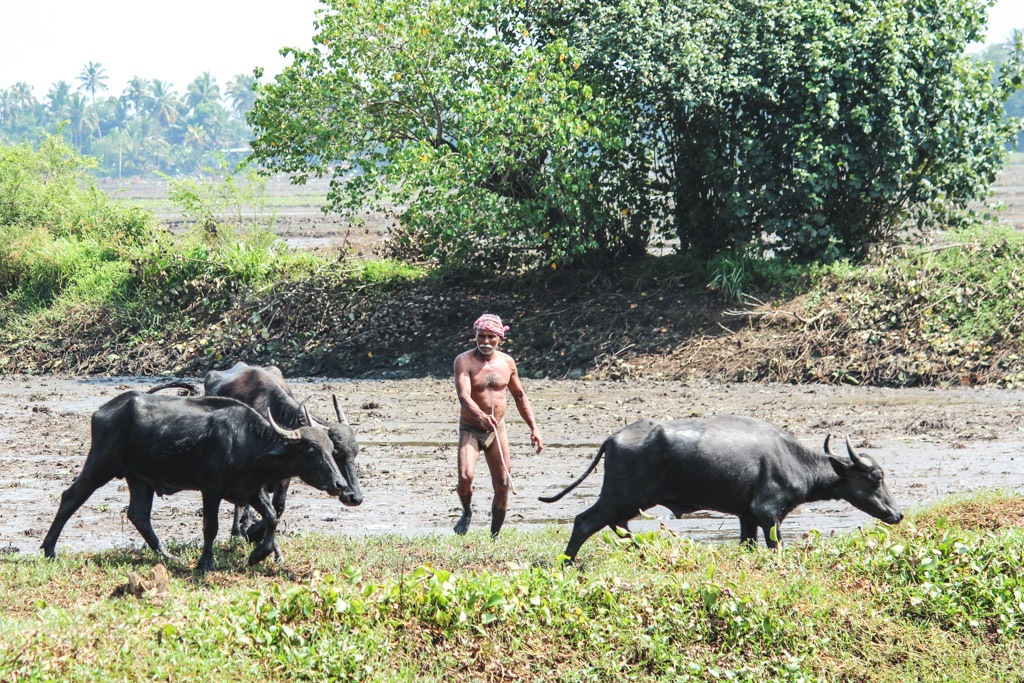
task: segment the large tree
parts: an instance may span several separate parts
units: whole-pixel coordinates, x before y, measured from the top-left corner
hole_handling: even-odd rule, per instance
[[[180,118],[182,103],[168,82],[156,79],[152,81],[151,92],[152,97],[149,103],[150,112],[159,124],[165,128],[174,124]]]
[[[52,86],[46,97],[48,110],[55,119],[60,120],[66,117],[67,110],[70,104],[71,92],[71,86],[65,81],[61,80]]]
[[[607,97],[634,104],[635,118],[654,154],[650,177],[663,194],[663,217],[683,248],[705,256],[722,249],[769,248],[799,259],[826,259],[862,252],[870,243],[891,238],[910,218],[925,220],[983,197],[1005,157],[1005,143],[1013,137],[1014,125],[1001,121],[1002,104],[1020,83],[1020,46],[1008,60],[1002,78],[993,83],[987,66],[971,62],[964,47],[982,37],[988,0],[745,0],[723,3],[712,0],[537,0],[537,15],[543,30],[572,37],[583,58],[582,77]]]
[[[137,118],[143,115],[152,99],[152,87],[149,80],[135,75],[128,83],[121,96],[122,101],[129,107],[131,118]]]
[[[269,170],[295,173],[299,179],[333,173],[331,200],[337,210],[352,211],[369,206],[396,208],[406,229],[440,262],[507,269],[525,265],[573,263],[641,252],[648,242],[649,226],[642,214],[647,201],[644,167],[622,153],[631,141],[632,124],[576,77],[578,61],[563,39],[540,40],[526,20],[529,3],[518,0],[386,0],[356,3],[331,0],[319,14],[313,50],[287,50],[294,62],[271,83],[258,86],[258,99],[247,117],[255,132],[253,160]]]
[[[219,104],[221,97],[220,88],[215,79],[209,72],[205,72],[197,77],[188,85],[185,97],[186,104],[190,109],[194,110],[205,104],[215,103]]]

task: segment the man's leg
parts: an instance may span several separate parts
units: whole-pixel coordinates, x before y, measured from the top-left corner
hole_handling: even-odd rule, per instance
[[[493,539],[497,537],[504,523],[508,508],[508,496],[510,488],[510,471],[511,463],[507,433],[504,429],[500,429],[495,440],[486,451],[485,455],[490,471],[494,496],[492,504],[491,533]]]
[[[480,452],[477,440],[470,432],[460,431],[458,454],[458,479],[457,490],[463,509],[463,514],[454,527],[454,532],[459,535],[463,535],[467,533],[472,517],[472,509],[471,505],[475,472]]]

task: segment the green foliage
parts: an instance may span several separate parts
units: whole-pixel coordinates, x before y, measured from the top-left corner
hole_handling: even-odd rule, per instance
[[[151,220],[148,214],[116,205],[97,189],[87,172],[95,166],[95,161],[81,155],[57,135],[49,135],[35,148],[29,145],[0,146],[0,226],[20,229],[43,228],[56,237],[95,235],[123,240],[145,239],[151,233]]]
[[[153,238],[152,217],[145,212],[118,206],[96,189],[85,173],[92,165],[56,136],[48,136],[37,150],[26,146],[0,147],[0,295],[6,296],[10,305],[4,314],[45,309],[63,297],[69,303],[92,305],[110,296],[119,288],[130,267],[123,261],[124,255]]]
[[[353,274],[359,281],[374,282],[396,282],[416,280],[427,276],[428,272],[422,268],[399,261],[389,260],[365,260],[356,264]]]
[[[314,50],[289,50],[294,63],[271,83],[258,85],[258,99],[248,118],[256,133],[252,160],[271,170],[334,178],[331,202],[338,211],[398,207],[406,241],[444,265],[514,272],[522,268],[600,263],[641,254],[651,238],[677,238],[681,247],[706,260],[719,252],[751,250],[803,262],[862,256],[870,243],[892,240],[907,220],[939,225],[984,195],[1002,164],[1018,123],[1002,120],[1003,104],[1020,84],[1022,49],[1005,54],[999,78],[963,51],[984,29],[986,0],[872,0],[868,2],[746,0],[736,3],[667,0],[555,1],[494,0],[349,2],[330,0],[319,18]],[[735,271],[716,284],[729,291]]]
[[[586,572],[552,566],[552,549],[564,543],[565,529],[509,534],[498,549],[483,530],[464,537],[296,537],[286,552],[309,572],[299,580],[280,568],[246,569],[244,544],[229,547],[231,567],[197,582],[191,572],[171,565],[171,599],[106,598],[127,573],[153,561],[140,550],[62,556],[57,562],[25,557],[0,564],[2,666],[21,680],[82,680],[175,677],[256,681],[284,672],[294,680],[478,680],[499,663],[503,679],[531,680],[770,681],[829,680],[1011,680],[1018,669],[1024,608],[1019,570],[1024,544],[1021,530],[975,531],[927,513],[896,528],[871,527],[864,533],[827,538],[818,534],[776,552],[743,550],[734,544],[701,544],[660,531],[593,545]],[[1020,497],[999,497],[965,505],[980,515],[1020,509]],[[198,548],[174,548],[188,565]]]
[[[1024,28],[1015,28],[1005,42],[988,45],[980,54],[974,55],[975,60],[981,62],[990,62],[993,66],[993,82],[997,84],[1004,82],[1016,89],[1004,104],[1004,114],[1007,119],[1015,119],[1024,132],[1024,91],[1021,87],[1020,77],[1014,84],[1012,74],[1008,80],[1002,75],[1013,72],[1003,68],[1007,62],[1017,58],[1024,44]],[[1014,148],[1019,152],[1024,151],[1024,134],[1018,133]]]
[[[816,270],[822,274],[811,299],[816,302],[827,299],[844,311],[843,333],[873,348],[900,348],[916,368],[915,376],[905,376],[902,382],[911,384],[937,373],[933,363],[944,362],[966,376],[998,367],[1004,372],[1001,382],[1012,387],[1024,383],[1018,352],[996,355],[993,351],[1006,348],[1005,341],[1018,339],[1024,330],[1024,283],[1018,266],[1024,258],[1024,236],[1011,229],[989,227],[948,233],[942,244],[888,252],[875,264],[854,270],[843,267]]]
[[[877,581],[888,583],[901,593],[901,609],[907,617],[922,623],[935,623],[944,628],[993,634],[1000,638],[1019,638],[1024,632],[1024,577],[1019,573],[1024,556],[1024,537],[1002,533],[973,533],[941,524],[934,528],[918,529],[913,527],[894,540],[885,528],[870,531],[865,542],[874,552],[858,558],[860,569]]]
[[[235,173],[223,157],[218,157],[216,166],[204,168],[204,176],[170,179],[170,200],[180,208],[187,224],[204,232],[211,237],[229,238],[240,233],[242,229],[268,231],[273,227],[275,216],[267,209],[266,194],[266,179],[250,167],[245,167]]]
[[[798,264],[783,258],[764,255],[750,249],[721,251],[705,262],[689,256],[687,270],[698,273],[709,289],[719,292],[724,299],[736,303],[756,301],[762,296],[786,296],[802,290],[812,279],[814,268]]]
[[[259,97],[248,118],[256,133],[252,160],[269,169],[305,176],[333,174],[331,201],[338,211],[399,206],[406,237],[442,265],[514,271],[533,266],[557,266],[642,253],[648,238],[646,167],[625,156],[633,123],[576,77],[578,61],[563,37],[535,36],[528,21],[530,5],[519,0],[390,0],[368,3],[334,1],[320,14],[314,50],[289,50],[294,63],[272,82],[258,86]]]
[[[263,192],[264,181],[251,171],[214,180],[175,180],[171,194],[197,227],[182,238],[154,229],[153,215],[140,209],[127,209],[109,200],[84,174],[91,164],[56,136],[50,136],[36,151],[26,146],[0,147],[0,322],[10,339],[40,337],[60,340],[67,330],[103,329],[95,334],[142,339],[212,316],[239,297],[304,278],[334,275],[375,283],[420,278],[422,270],[390,262],[368,262],[346,272],[338,262],[286,250],[283,242],[267,229]],[[59,369],[60,357],[54,357],[49,370]]]
[[[1002,122],[1002,104],[1021,83],[1021,49],[1004,62],[1002,78],[993,84],[988,66],[971,61],[963,49],[982,34],[987,6],[986,0],[873,0],[869,2],[746,0],[736,3],[631,0],[601,2],[550,2],[545,21],[555,34],[576,36],[571,43],[583,56],[579,78],[593,85],[594,91],[629,107],[646,143],[642,153],[651,155],[653,184],[662,191],[660,231],[676,234],[682,246],[706,258],[723,248],[761,247],[766,234],[776,254],[800,260],[826,260],[863,253],[869,243],[890,240],[907,218],[943,220],[943,212],[982,197],[1005,159],[1005,145],[1018,129],[1015,122]]]
[[[77,93],[67,81],[55,82],[48,92],[37,97],[29,83],[16,83],[8,89],[0,88],[0,143],[40,144],[48,133],[57,133],[78,150],[96,158],[93,174],[116,178],[165,173],[185,174],[200,172],[218,150],[228,150],[238,158],[249,142],[250,132],[244,121],[244,114],[252,102],[252,76],[243,74],[228,81],[225,99],[231,103],[230,113],[221,98],[219,86],[207,72],[190,83],[184,96],[179,96],[168,82],[134,77],[120,95],[101,96],[106,89],[104,70],[101,64],[90,62],[82,69]]]

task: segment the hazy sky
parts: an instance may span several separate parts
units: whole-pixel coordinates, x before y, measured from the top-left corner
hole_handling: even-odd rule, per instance
[[[79,84],[77,78],[86,62],[98,62],[105,70],[109,94],[118,95],[133,76],[168,81],[180,95],[190,82],[207,70],[222,88],[237,74],[250,74],[255,66],[263,66],[269,76],[278,73],[287,63],[277,52],[284,46],[307,48],[311,45],[315,9],[320,6],[318,0],[179,0],[166,4],[134,0],[0,0],[0,88],[7,88],[20,80],[32,84],[36,97],[43,100],[51,85],[65,79],[75,90]],[[990,15],[988,42],[1004,42],[1013,28],[1024,28],[1024,0],[998,0]]]
[[[107,76],[108,95],[119,95],[134,76],[169,81],[180,95],[195,78],[208,70],[222,88],[237,74],[251,74],[254,66],[263,66],[270,76],[280,71],[287,62],[278,53],[282,47],[310,48],[317,0],[178,0],[166,3],[137,0],[0,0],[0,88],[7,88],[20,80],[33,84],[36,97],[42,100],[53,84],[64,79],[76,90],[79,84],[78,77],[87,61],[101,64]]]

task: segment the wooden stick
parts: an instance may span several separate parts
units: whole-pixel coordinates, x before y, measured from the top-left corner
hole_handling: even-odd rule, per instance
[[[495,423],[493,427],[496,442],[498,446],[500,456],[503,470],[508,478],[511,491],[514,495],[518,495],[518,493],[505,462],[503,450],[501,443],[500,436],[498,433],[497,423]],[[494,409],[492,405],[492,414],[491,412],[492,420],[494,417]]]

